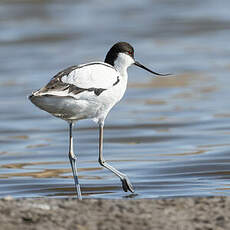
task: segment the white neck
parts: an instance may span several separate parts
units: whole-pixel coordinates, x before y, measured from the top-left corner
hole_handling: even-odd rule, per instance
[[[123,53],[119,53],[118,56],[114,62],[114,66],[117,71],[123,76],[127,76],[127,68],[133,64],[134,62],[133,58],[132,58],[128,55]]]

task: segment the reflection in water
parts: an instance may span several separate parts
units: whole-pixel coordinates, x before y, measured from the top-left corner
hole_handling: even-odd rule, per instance
[[[103,8],[98,7],[100,2],[78,1],[19,1],[11,0],[0,4],[0,48],[0,98],[0,197],[7,195],[18,197],[36,197],[41,196],[58,197],[75,196],[74,184],[68,159],[68,148],[67,143],[68,133],[66,124],[35,108],[29,102],[26,96],[43,85],[56,73],[65,67],[75,64],[104,59],[104,55],[110,46],[119,40],[128,41],[136,47],[136,59],[159,72],[170,72],[175,74],[169,78],[155,78],[135,68],[129,69],[129,87],[125,97],[112,111],[107,120],[105,130],[105,158],[118,169],[128,174],[136,190],[135,194],[126,194],[121,189],[119,180],[112,174],[98,165],[98,132],[94,123],[83,121],[76,125],[74,135],[76,143],[75,148],[78,155],[78,163],[80,182],[82,186],[83,196],[98,198],[147,198],[193,196],[230,195],[230,152],[229,59],[230,48],[229,43],[229,12],[230,2],[225,0],[220,4],[211,0],[183,2],[177,0],[172,3],[168,1],[125,1],[103,2]]]

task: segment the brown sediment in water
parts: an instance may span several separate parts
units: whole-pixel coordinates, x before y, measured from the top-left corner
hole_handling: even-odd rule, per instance
[[[57,230],[62,229],[87,230],[117,230],[121,229],[132,230],[151,230],[155,229],[168,230],[172,230],[176,229],[180,230],[216,229],[230,229],[230,197],[210,197],[206,198],[185,198],[167,199],[151,200],[147,199],[135,200],[113,200],[85,199],[81,201],[74,199],[49,199],[45,198],[33,199],[4,199],[0,200],[0,208],[1,212],[0,217],[0,229],[9,230],[22,230],[32,229],[36,230],[45,229],[53,229]]]

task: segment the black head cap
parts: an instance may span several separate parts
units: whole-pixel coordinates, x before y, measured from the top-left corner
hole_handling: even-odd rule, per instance
[[[125,42],[119,42],[115,44],[114,44],[107,54],[105,60],[105,62],[113,66],[114,66],[114,62],[116,59],[119,53],[124,53],[128,55],[134,59],[134,50],[133,48],[129,43]]]

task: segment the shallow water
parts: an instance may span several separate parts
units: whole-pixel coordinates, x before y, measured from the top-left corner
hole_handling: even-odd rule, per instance
[[[98,164],[98,133],[97,126],[91,121],[81,121],[74,130],[75,147],[79,157],[78,168],[83,197],[96,198],[147,198],[193,196],[230,195],[230,105],[229,98],[230,48],[229,44],[230,28],[230,2],[226,0],[220,3],[214,0],[194,1],[149,1],[102,1],[53,1],[17,0],[0,2],[0,109],[0,197],[8,195],[16,197],[63,197],[75,195],[72,174],[68,159],[68,128],[66,123],[38,109],[28,101],[27,96],[33,91],[44,85],[55,73],[68,66],[95,60],[103,60],[106,53],[112,44],[119,40],[128,41],[136,48],[136,59],[157,71],[175,74],[170,78],[154,78],[146,72],[134,67],[129,68],[129,85],[125,97],[111,112],[106,121],[104,150],[106,159],[118,169],[127,174],[135,187],[136,192],[131,195],[122,191],[119,179]]]

